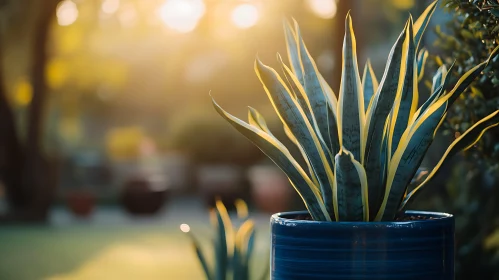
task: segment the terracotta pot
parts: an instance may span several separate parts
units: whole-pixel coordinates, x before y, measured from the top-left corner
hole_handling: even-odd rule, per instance
[[[67,204],[69,208],[73,214],[79,217],[87,217],[91,215],[94,209],[95,205],[95,196],[93,193],[86,191],[72,191],[66,195]]]
[[[251,197],[257,208],[261,211],[267,213],[275,213],[288,210],[293,196],[293,189],[286,176],[278,167],[270,165],[258,165],[251,167],[248,171],[248,177],[251,187]]]
[[[169,193],[169,190],[166,186],[166,182],[162,177],[152,176],[136,176],[126,181],[121,198],[122,204],[127,212],[134,215],[149,215],[156,214],[164,205]]]

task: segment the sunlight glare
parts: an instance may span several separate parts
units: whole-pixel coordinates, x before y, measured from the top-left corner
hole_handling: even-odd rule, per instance
[[[337,7],[336,0],[307,0],[307,3],[309,7],[312,11],[314,13],[318,16],[325,19],[330,19],[334,17],[337,11]]]
[[[56,11],[57,21],[60,26],[68,26],[74,23],[78,17],[78,9],[75,3],[70,0],[66,0],[59,3],[59,4]]]
[[[181,224],[180,226],[180,230],[185,233],[188,233],[190,230],[190,226],[187,224]]]
[[[181,33],[186,33],[194,30],[199,21],[203,15],[205,11],[205,5],[203,0],[167,0],[161,7],[159,11],[159,15],[167,27],[168,27]]]
[[[120,0],[105,0],[102,4],[101,8],[103,12],[107,14],[111,14],[115,13],[118,9],[120,4]]]
[[[253,5],[251,4],[243,4],[239,5],[235,8],[234,9],[231,14],[231,18],[233,22],[237,27],[245,29],[254,26],[257,22],[259,18],[259,12],[257,8]]]

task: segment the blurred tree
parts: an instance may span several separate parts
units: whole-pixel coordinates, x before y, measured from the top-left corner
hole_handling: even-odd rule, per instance
[[[456,279],[499,279],[499,252],[498,247],[489,246],[487,242],[499,227],[499,204],[496,200],[499,196],[499,130],[490,130],[476,146],[463,154],[461,159],[457,161],[450,180],[425,200],[419,200],[418,205],[427,204],[427,206],[452,213],[456,215],[456,238],[457,242],[456,259]],[[454,16],[443,29],[437,26],[436,31],[438,38],[434,44],[440,53],[428,62],[434,69],[443,63],[449,65],[455,60],[452,76],[459,77],[478,62],[487,59],[491,50],[499,44],[499,3],[495,0],[446,0],[441,3]],[[478,120],[499,108],[499,57],[495,57],[489,64],[480,79],[476,80],[456,102],[448,114],[447,121],[443,126],[444,134],[457,136]],[[428,74],[436,71],[427,71]]]
[[[21,137],[16,125],[13,109],[7,97],[4,67],[0,72],[0,178],[4,186],[10,212],[4,219],[11,220],[43,220],[46,216],[48,209],[53,197],[56,177],[54,174],[55,164],[42,150],[41,143],[44,114],[44,107],[47,96],[47,88],[45,76],[45,68],[47,60],[47,43],[50,27],[60,0],[47,0],[43,1],[29,0],[1,0],[0,6],[3,17],[2,25],[3,29],[0,38],[0,58],[3,64],[3,57],[2,52],[8,40],[17,35],[18,31],[26,32],[26,29],[31,29],[30,66],[29,80],[32,90],[27,111],[27,125],[25,137]]]

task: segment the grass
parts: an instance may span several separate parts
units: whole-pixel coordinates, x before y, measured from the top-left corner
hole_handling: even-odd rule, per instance
[[[67,227],[33,226],[6,227],[0,228],[0,279],[18,279],[22,280],[41,279],[61,280],[92,279],[120,280],[133,279],[204,279],[187,237],[182,234],[177,227],[150,225],[143,225],[96,226],[80,225]],[[268,237],[263,228],[258,237],[256,253],[262,256],[256,256],[260,263],[256,266],[259,273],[268,252],[266,241]],[[200,236],[204,244],[208,244],[209,233],[207,228],[200,229],[194,228],[195,234]]]

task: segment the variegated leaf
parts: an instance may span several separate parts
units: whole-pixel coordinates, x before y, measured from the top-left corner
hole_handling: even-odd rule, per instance
[[[435,130],[443,117],[447,109],[448,100],[438,100],[440,101],[431,106],[425,116],[417,120],[412,128],[408,128],[402,137],[402,139],[390,162],[387,179],[385,194],[380,209],[377,214],[375,219],[376,221],[385,220],[392,220],[397,213],[398,208],[404,194],[409,183],[413,177],[423,158],[429,146],[433,140]]]
[[[362,161],[364,152],[365,144],[364,130],[365,116],[363,92],[358,69],[356,49],[356,41],[353,29],[351,16],[348,13],[345,22],[345,34],[343,46],[342,73],[338,104],[338,128],[340,141],[340,145],[350,151],[356,160]]]
[[[285,19],[284,24],[285,38],[286,42],[288,58],[292,68],[293,72],[300,83],[300,84],[304,85],[303,76],[304,71],[302,66],[301,59],[298,37],[296,33],[293,29],[290,23]]]
[[[318,70],[315,62],[309,52],[302,38],[301,38],[297,23],[295,21],[295,25],[297,29],[298,42],[300,50],[300,57],[304,71],[303,75],[304,87],[305,91],[310,103],[312,115],[315,120],[318,131],[315,132],[321,138],[322,138],[327,147],[333,147],[333,149],[339,149],[339,147],[335,147],[335,139],[331,137],[330,132],[336,125],[335,117],[329,111],[328,99],[326,97],[326,93],[322,87],[321,76]]]
[[[367,137],[366,142],[365,155],[363,164],[366,170],[368,180],[370,209],[379,209],[383,196],[384,190],[382,161],[381,161],[384,131],[387,118],[393,106],[397,91],[402,61],[406,61],[406,53],[403,47],[405,39],[407,41],[407,23],[406,26],[393,47],[390,52],[385,72],[373,100],[367,116],[365,129]]]
[[[218,113],[240,132],[252,142],[273,161],[286,174],[301,197],[314,220],[331,220],[322,200],[319,188],[315,185],[302,168],[291,155],[281,142],[279,142],[276,138],[255,126],[251,126],[226,112],[213,100],[213,104]]]
[[[421,183],[408,194],[404,199],[401,205],[401,210],[405,207],[418,191],[433,179],[443,165],[451,159],[454,155],[463,150],[469,149],[471,147],[476,144],[487,130],[499,125],[499,109],[486,117],[482,119],[471,127],[459,137],[453,141],[439,161],[422,183]]]
[[[376,77],[371,65],[370,60],[368,59],[365,66],[363,74],[362,83],[363,87],[364,103],[364,108],[366,112],[367,112],[375,92],[377,91],[379,84]]]
[[[318,180],[320,184],[321,192],[324,202],[329,213],[332,213],[332,187],[334,176],[332,169],[332,157],[326,143],[318,131],[319,119],[315,120],[316,113],[309,93],[305,93],[303,89],[294,76],[290,75],[291,80],[296,83],[296,88],[300,91],[299,95],[303,96],[305,102],[312,110],[312,122],[308,119],[301,105],[290,95],[290,91],[277,73],[271,68],[258,61],[255,63],[257,74],[261,81],[270,100],[284,125],[288,127],[292,133],[301,144],[307,155]],[[288,69],[285,65],[283,69]],[[323,104],[327,107],[327,102]]]
[[[427,50],[423,48],[419,51],[417,61],[417,72],[418,82],[421,81],[424,75],[424,71],[427,59],[429,54]]]
[[[401,69],[399,79],[399,85],[397,89],[397,95],[392,109],[389,133],[389,146],[390,156],[392,156],[396,149],[400,141],[401,136],[409,124],[410,121],[416,111],[418,104],[418,97],[416,69],[415,56],[415,48],[413,40],[409,39],[413,37],[412,22],[412,18],[410,18],[407,33],[408,39],[405,40],[403,49],[407,52],[406,60],[401,62]]]
[[[338,213],[339,221],[369,221],[368,192],[367,179],[364,168],[358,161],[354,159],[353,154],[342,148],[339,153],[335,156],[335,184],[334,188],[338,207]]]
[[[416,48],[417,49],[418,49],[421,39],[426,28],[437,6],[437,4],[438,0],[436,0],[430,4],[420,16],[414,23],[414,40]]]

